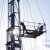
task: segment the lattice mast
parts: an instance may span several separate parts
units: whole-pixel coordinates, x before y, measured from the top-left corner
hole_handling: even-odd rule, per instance
[[[20,31],[20,9],[19,8],[21,8],[19,7],[19,2],[20,2],[20,0],[17,0],[18,3],[18,12],[15,12],[15,0],[8,0],[8,29],[7,29],[7,44],[6,45],[7,45],[7,50],[15,50],[18,49],[18,50],[21,50],[21,38],[20,38],[21,31]],[[15,21],[16,14],[18,14],[18,19],[17,20],[18,20],[18,24],[16,25],[15,22],[17,22],[17,21]],[[16,30],[16,32],[14,33],[14,30]],[[18,33],[18,35],[16,35],[16,32]],[[17,8],[16,9],[17,9]],[[18,30],[17,30],[18,29]],[[18,31],[18,32],[17,31]]]

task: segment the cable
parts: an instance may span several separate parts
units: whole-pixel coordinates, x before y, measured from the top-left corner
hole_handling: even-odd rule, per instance
[[[39,6],[38,1],[36,0],[37,5],[42,18],[42,19],[45,24],[42,13]]]
[[[1,9],[2,7],[1,12],[0,24],[0,27],[1,29],[2,27],[1,32],[1,47],[2,45],[2,33],[3,26],[1,27],[2,23],[2,20],[4,15],[3,14],[3,10],[4,0],[2,0],[1,3],[2,4],[1,7],[2,5]],[[2,15],[3,15],[3,16],[2,17]]]
[[[28,7],[30,12],[31,18],[32,16],[32,22],[33,20],[33,19],[30,7],[29,1],[27,0]]]
[[[24,7],[24,0],[23,3],[23,9],[24,13],[22,14],[25,14]],[[24,16],[25,18],[25,15]],[[24,22],[24,19],[23,20]]]
[[[37,0],[36,1],[37,5],[40,13],[42,17],[42,19],[44,23],[45,24],[42,13],[41,12],[39,5]],[[46,32],[46,44],[47,45],[47,33],[47,29]],[[46,48],[46,50],[47,50],[47,47],[46,45]],[[45,28],[46,29],[46,26]]]
[[[32,18],[32,21],[33,21],[33,16],[32,16],[32,13],[33,13],[35,18],[38,19],[36,18],[35,12],[33,12],[33,9],[31,8],[31,5],[29,4],[29,1],[27,0],[28,7],[30,12],[30,14]],[[38,22],[38,20],[36,20]],[[32,12],[32,13],[31,13]]]
[[[26,12],[25,12],[27,16],[27,20],[29,20],[28,17],[27,5],[26,0],[25,1],[25,6],[26,10],[25,8]]]
[[[1,28],[2,19],[3,7],[3,3],[1,2],[2,3],[1,7],[2,5],[1,14],[0,25]]]

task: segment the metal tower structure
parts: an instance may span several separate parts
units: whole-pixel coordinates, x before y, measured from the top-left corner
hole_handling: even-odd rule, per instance
[[[19,2],[20,0],[17,0],[18,3],[18,11],[16,10],[17,8],[15,7],[15,3],[16,1],[15,0],[8,0],[8,29],[7,29],[7,44],[6,44],[7,45],[7,50],[15,50],[18,49],[21,50],[21,38],[20,38],[20,10],[19,10]],[[17,21],[15,20],[17,15],[18,17]],[[15,31],[17,31],[15,32]],[[17,22],[18,21],[18,22]],[[18,33],[18,34],[17,33]],[[16,35],[17,34],[17,35]]]
[[[45,22],[44,24],[40,23],[29,22],[30,24],[33,23],[34,25],[33,29],[31,29],[27,28],[27,24],[26,26],[25,23],[27,21],[21,22],[20,19],[20,4],[19,6],[20,0],[17,0],[18,6],[18,11],[15,9],[17,9],[15,5],[16,0],[8,0],[8,23],[7,36],[7,42],[6,47],[7,45],[7,50],[21,50],[22,45],[21,47],[21,40],[22,42],[21,37],[35,38],[39,36],[45,32],[46,32],[44,26],[45,28]],[[17,21],[16,19],[17,16]],[[21,27],[22,25],[22,29]],[[31,28],[31,27],[30,26],[30,28]]]

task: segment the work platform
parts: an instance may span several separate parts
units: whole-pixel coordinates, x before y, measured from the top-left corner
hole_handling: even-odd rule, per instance
[[[22,22],[21,21],[21,25],[23,28],[23,34],[21,34],[21,37],[25,37],[32,38],[36,38],[42,34],[46,32],[45,26],[46,28],[45,23],[43,23],[45,24],[41,23],[29,22],[28,25],[26,25]],[[25,23],[27,23],[26,21]],[[30,25],[29,26],[29,24],[30,24]],[[33,26],[32,27],[32,25],[33,25]]]

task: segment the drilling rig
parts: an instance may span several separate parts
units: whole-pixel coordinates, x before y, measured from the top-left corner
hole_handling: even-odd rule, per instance
[[[36,38],[46,32],[45,27],[45,23],[41,23],[29,22],[30,24],[33,23],[34,25],[33,29],[29,29],[25,23],[27,22],[28,23],[27,21],[22,22],[24,21],[20,21],[20,0],[14,1],[16,0],[8,0],[8,26],[7,33],[7,37],[6,50],[23,50],[21,49],[22,45],[21,47],[22,43],[21,45],[22,41],[21,37],[34,38]],[[19,3],[17,4],[18,10],[19,11],[16,11],[15,2]],[[17,21],[16,19],[17,16]],[[21,27],[22,25],[22,29]],[[37,25],[37,26],[36,27],[36,25]]]

